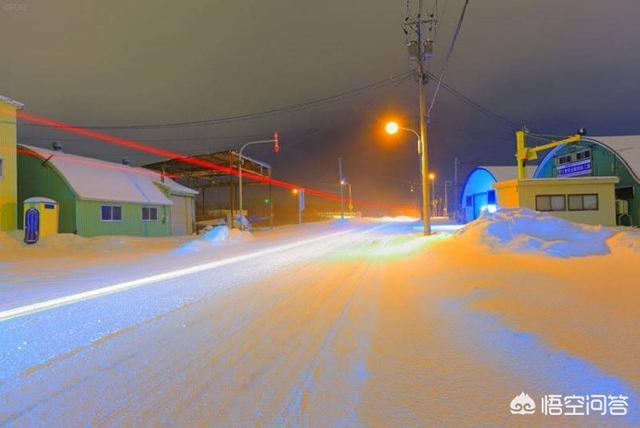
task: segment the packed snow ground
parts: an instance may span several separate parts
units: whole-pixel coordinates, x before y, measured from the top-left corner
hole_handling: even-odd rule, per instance
[[[250,426],[262,425],[349,426],[485,425],[632,426],[640,424],[640,285],[640,235],[634,230],[581,226],[529,211],[502,211],[479,220],[455,233],[421,237],[417,222],[371,221],[295,226],[249,235],[216,230],[198,239],[71,238],[78,242],[47,243],[39,249],[25,248],[15,238],[0,238],[4,263],[0,269],[0,311],[160,272],[274,248],[268,256],[227,265],[0,322],[0,425],[29,426],[125,425]],[[523,390],[537,400],[545,394],[623,394],[629,396],[628,417],[584,417],[516,416],[509,414],[510,401]]]

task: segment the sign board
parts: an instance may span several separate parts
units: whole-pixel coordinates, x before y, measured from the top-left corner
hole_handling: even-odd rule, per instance
[[[303,211],[305,208],[305,193],[304,189],[300,189],[298,193],[298,199],[299,207],[299,211]]]
[[[591,174],[592,170],[592,164],[591,159],[581,160],[581,161],[563,164],[556,167],[558,177],[566,177],[579,176]]]

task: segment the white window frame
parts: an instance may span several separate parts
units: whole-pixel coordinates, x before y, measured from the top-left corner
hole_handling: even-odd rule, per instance
[[[159,221],[159,217],[158,208],[156,207],[142,207],[141,210],[142,221],[145,222],[155,222]],[[144,213],[146,209],[147,211],[148,210],[149,215],[148,217],[150,218],[145,219]],[[155,212],[155,218],[153,218],[152,219],[151,212]]]
[[[600,207],[599,200],[599,195],[596,193],[590,193],[588,194],[569,194],[567,199],[568,205],[568,211],[599,211]],[[596,202],[595,208],[585,208],[585,197],[595,197],[595,204]],[[580,206],[576,208],[572,208],[570,202],[572,198],[574,199],[579,198],[580,202]]]
[[[100,220],[101,222],[110,223],[119,223],[123,222],[124,215],[123,214],[123,209],[121,205],[102,204],[100,207]],[[109,207],[110,209],[110,219],[104,219],[103,216],[103,208],[105,207]],[[119,208],[120,210],[120,219],[113,219],[113,208]]]
[[[562,212],[567,210],[567,200],[566,195],[562,194],[541,194],[539,195],[535,195],[535,207],[536,211],[545,212]],[[563,197],[563,209],[554,209],[553,204],[553,198]],[[540,209],[540,202],[543,198],[548,199],[549,205],[549,209]]]

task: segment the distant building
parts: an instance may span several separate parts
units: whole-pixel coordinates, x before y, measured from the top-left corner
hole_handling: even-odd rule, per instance
[[[615,211],[608,223],[640,226],[640,136],[588,137],[583,137],[579,143],[564,145],[550,151],[542,160],[533,177],[538,178],[552,178],[565,179],[573,177],[617,177],[611,198],[615,198]],[[579,196],[566,194],[566,211],[575,214],[579,213],[576,209],[584,206],[580,205]],[[592,190],[584,189],[580,192],[587,194],[595,194]]]
[[[481,166],[473,169],[469,174],[462,189],[460,202],[461,221],[465,223],[472,221],[479,217],[483,210],[495,211],[498,207],[498,203],[494,186],[496,182],[515,179],[517,176],[517,168],[514,166]],[[533,174],[535,167],[528,167],[529,173]]]
[[[49,198],[57,202],[59,209],[58,231],[62,233],[76,233],[83,236],[110,235],[158,236],[191,234],[194,230],[195,218],[194,199],[197,192],[155,172],[147,169],[103,161],[65,153],[57,150],[49,150],[20,144],[17,151],[18,179],[18,224],[22,224],[22,202],[33,197]]]

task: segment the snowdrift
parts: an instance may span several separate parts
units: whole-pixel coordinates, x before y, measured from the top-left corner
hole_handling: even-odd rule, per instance
[[[493,214],[485,213],[478,219],[457,232],[458,236],[468,238],[487,245],[496,250],[521,253],[543,253],[550,256],[563,258],[574,257],[580,257],[610,254],[608,240],[617,234],[628,235],[635,234],[635,231],[620,232],[615,229],[601,226],[592,226],[574,223],[547,214],[526,209],[502,209]],[[622,242],[628,246],[637,241],[633,236],[627,236]]]
[[[193,253],[202,251],[214,247],[220,246],[221,244],[240,241],[247,241],[252,239],[251,233],[246,231],[230,230],[228,226],[216,226],[204,230],[203,233],[196,238],[185,243],[176,249],[177,252],[182,253]]]

